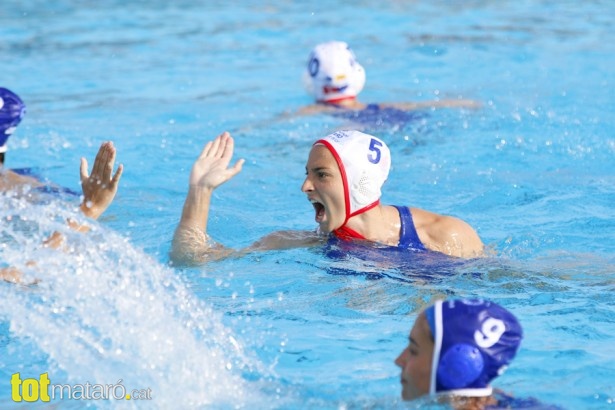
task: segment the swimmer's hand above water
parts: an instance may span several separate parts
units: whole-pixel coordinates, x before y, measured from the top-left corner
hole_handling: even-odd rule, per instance
[[[197,228],[206,233],[212,191],[236,175],[241,171],[244,161],[243,159],[238,160],[235,165],[229,168],[229,164],[232,158],[234,149],[234,141],[228,132],[224,132],[213,140],[208,142],[195,162],[192,168],[189,180],[189,191],[183,209],[180,225],[186,225]]]
[[[229,164],[233,155],[234,145],[234,141],[228,132],[224,132],[212,141],[209,141],[204,147],[200,155],[193,165],[189,180],[190,188],[196,188],[212,190],[229,180],[241,171],[244,161],[243,159],[238,160],[233,167],[229,168]]]
[[[209,259],[228,254],[229,250],[211,241],[207,235],[207,226],[211,197],[213,190],[232,178],[240,172],[244,163],[243,159],[238,160],[233,166],[229,167],[234,151],[234,141],[228,132],[224,132],[216,138],[205,145],[200,155],[193,165],[189,180],[189,190],[184,205],[181,218],[173,239],[171,254],[171,258],[175,263],[184,264],[201,263]]]
[[[88,176],[88,164],[86,158],[81,158],[80,175],[83,194],[83,201],[80,206],[81,211],[87,216],[96,220],[107,209],[113,200],[117,192],[118,186],[123,170],[123,165],[119,165],[114,175],[112,176],[116,154],[116,150],[112,142],[105,142],[101,144],[92,169],[92,173]]]

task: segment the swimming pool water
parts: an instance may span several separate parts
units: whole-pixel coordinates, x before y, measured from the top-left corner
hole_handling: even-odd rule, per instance
[[[503,1],[435,2],[272,3],[109,1],[87,6],[64,0],[52,2],[6,0],[0,18],[0,49],[4,58],[0,85],[16,91],[28,105],[28,114],[10,141],[7,163],[10,168],[33,167],[45,178],[77,191],[79,157],[93,158],[100,141],[113,139],[125,168],[118,197],[91,235],[69,233],[62,220],[74,214],[77,198],[51,198],[32,204],[5,194],[0,197],[0,262],[24,268],[27,276],[42,279],[38,286],[25,288],[0,283],[0,407],[12,407],[9,379],[16,371],[29,378],[48,371],[52,383],[123,383],[127,388],[152,388],[154,400],[122,402],[126,407],[382,408],[432,406],[424,402],[401,403],[398,370],[392,362],[404,346],[416,314],[435,297],[482,297],[492,299],[516,313],[524,327],[525,339],[517,358],[495,386],[522,397],[530,396],[571,409],[611,409],[615,393],[614,207],[615,201],[614,76],[614,16],[610,2]],[[383,138],[392,149],[393,167],[382,198],[384,203],[405,204],[461,217],[475,227],[494,255],[486,259],[468,261],[331,259],[315,248],[253,254],[189,269],[169,268],[167,254],[186,191],[189,168],[205,142],[225,129],[236,137],[236,156],[247,159],[242,173],[215,192],[209,234],[228,246],[240,248],[277,229],[314,229],[313,211],[300,190],[309,147],[316,138],[343,127],[360,127]],[[301,73],[312,46],[331,39],[348,41],[368,74],[362,102],[415,101],[462,97],[482,102],[480,110],[432,110],[404,127],[383,124],[359,125],[328,116],[283,117],[311,102],[301,86]],[[72,248],[62,253],[40,250],[40,241],[55,228],[68,234]],[[117,407],[120,402],[62,401],[61,408]],[[38,270],[24,267],[29,259],[39,260]]]

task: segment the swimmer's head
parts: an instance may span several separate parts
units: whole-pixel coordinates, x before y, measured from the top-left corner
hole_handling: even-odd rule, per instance
[[[317,45],[311,52],[303,77],[303,81],[307,91],[314,96],[317,101],[334,103],[346,99],[356,97],[364,87],[365,81],[365,72],[363,68],[356,60],[354,54],[346,42],[332,41]]]
[[[489,396],[492,392],[490,382],[503,373],[516,354],[522,339],[522,328],[513,314],[495,303],[483,300],[450,300],[438,301],[424,311],[434,342],[429,393],[431,395],[442,393],[471,397]]]
[[[6,144],[8,139],[22,119],[25,112],[25,105],[21,99],[13,92],[5,88],[0,88],[0,153],[5,153],[7,148]]]
[[[378,204],[381,196],[381,188],[388,176],[391,164],[391,157],[389,149],[383,141],[371,135],[352,130],[346,130],[333,133],[315,142],[314,145],[322,144],[331,152],[337,163],[341,173],[344,187],[345,209],[346,221],[351,217],[367,210]]]

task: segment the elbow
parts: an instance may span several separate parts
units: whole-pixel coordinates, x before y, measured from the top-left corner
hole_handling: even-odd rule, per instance
[[[206,246],[207,240],[206,235],[200,230],[195,228],[183,226],[180,225],[176,231],[171,246],[169,256],[171,264],[175,266],[195,266],[203,263],[203,247]]]

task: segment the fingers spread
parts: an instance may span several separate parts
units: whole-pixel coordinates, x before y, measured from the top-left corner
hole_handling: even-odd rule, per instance
[[[104,173],[105,164],[107,161],[108,155],[108,142],[103,142],[100,147],[95,160],[91,175],[94,178],[99,181],[101,180]]]
[[[213,158],[219,157],[220,146],[221,146],[223,134],[221,134],[212,141],[212,147],[210,153]]]
[[[204,147],[200,155],[199,154],[199,159],[200,159],[209,155],[209,153],[213,144],[212,140],[211,142],[210,140]]]
[[[88,174],[88,164],[86,159],[82,157],[81,159],[80,170],[80,177],[82,184],[83,182],[83,181],[87,179],[89,175]]]
[[[226,131],[225,133],[226,137],[225,139],[225,143],[223,149],[222,156],[226,158],[228,158],[229,162],[233,154],[234,148],[234,141],[232,137]]]
[[[114,188],[118,184],[120,179],[123,172],[123,166],[124,165],[120,164],[111,182],[111,184]]]
[[[111,142],[107,147],[107,151],[108,155],[107,154],[106,162],[104,168],[104,172],[102,178],[103,182],[106,183],[110,181],[113,170],[116,153],[116,151]]]
[[[239,159],[235,164],[232,169],[234,175],[238,174],[242,169],[243,165],[245,161],[244,159]]]

